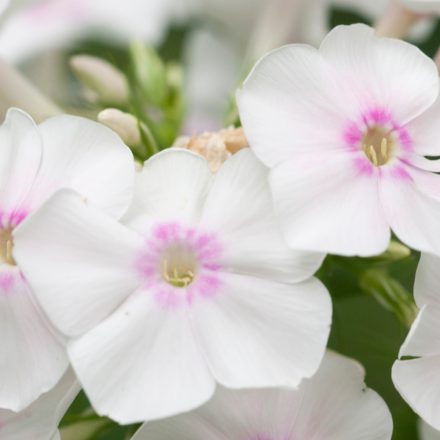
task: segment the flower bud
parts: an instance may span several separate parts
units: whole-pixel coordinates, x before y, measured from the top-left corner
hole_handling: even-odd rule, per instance
[[[127,145],[132,146],[138,146],[141,142],[141,138],[137,119],[132,115],[113,108],[109,108],[102,111],[98,114],[98,120],[102,123],[116,132]]]
[[[74,73],[78,78],[94,96],[95,100],[105,103],[122,105],[128,103],[129,93],[128,84],[122,72],[106,61],[96,57],[87,55],[79,55],[71,57],[70,62],[71,67]]]

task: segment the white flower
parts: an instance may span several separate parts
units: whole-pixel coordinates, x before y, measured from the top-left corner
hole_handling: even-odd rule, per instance
[[[396,387],[404,398],[417,414],[436,429],[440,429],[440,329],[439,325],[440,319],[440,257],[422,253],[416,276],[414,292],[415,299],[420,311],[406,339],[399,352],[399,357],[404,359],[396,361],[393,367],[393,380]],[[409,360],[404,357],[411,357]]]
[[[238,95],[241,120],[251,147],[259,158],[271,168],[270,181],[276,208],[286,239],[294,248],[322,251],[345,255],[374,255],[386,250],[390,237],[390,227],[401,240],[415,249],[440,252],[440,236],[437,229],[440,222],[439,176],[430,171],[440,170],[439,163],[423,157],[440,155],[440,136],[438,120],[440,116],[439,81],[435,64],[415,47],[403,41],[376,37],[372,29],[364,25],[336,27],[321,44],[319,51],[304,45],[285,46],[268,54],[255,66]]]
[[[187,150],[170,148],[147,161],[139,176],[135,200],[122,225],[85,205],[78,196],[68,191],[54,196],[43,208],[16,231],[16,257],[37,293],[39,301],[56,327],[72,339],[68,346],[68,354],[80,381],[97,412],[124,423],[161,418],[194,408],[210,398],[217,382],[232,388],[295,385],[315,372],[324,353],[331,317],[331,305],[328,293],[319,281],[311,277],[322,261],[323,255],[291,251],[286,247],[275,225],[267,182],[267,171],[248,149],[239,152],[226,161],[214,178],[205,159]]]
[[[29,407],[18,413],[6,410],[0,410],[0,438],[3,440],[59,440],[60,436],[57,428],[62,418],[69,407],[80,390],[80,386],[73,372],[69,369],[54,388],[50,391],[42,396]]]
[[[182,19],[190,15],[193,9],[193,0],[128,0],[124,2],[117,0],[38,0],[27,4],[21,5],[12,10],[2,28],[0,35],[0,55],[10,61],[21,61],[37,54],[51,49],[62,48],[70,45],[74,42],[91,35],[100,35],[108,40],[121,41],[125,42],[137,38],[147,41],[152,44],[157,43],[163,38],[165,30],[171,22]]]
[[[134,435],[133,440],[205,440],[239,439],[244,440],[283,440],[287,439],[326,440],[390,440],[392,431],[392,420],[388,408],[379,395],[365,387],[363,369],[357,362],[328,351],[317,374],[310,379],[306,380],[296,390],[280,389],[250,390],[235,391],[219,388],[213,398],[204,406],[192,412],[161,421],[147,423]]]
[[[68,362],[65,350],[33,298],[33,294],[14,258],[13,230],[59,188],[72,188],[78,191],[92,204],[101,208],[114,217],[121,217],[131,200],[134,175],[134,167],[131,153],[111,130],[98,124],[81,118],[70,116],[53,117],[37,127],[27,114],[12,108],[0,129],[0,336],[0,408],[20,411],[56,384],[66,369]],[[38,260],[40,250],[36,249],[32,259]]]
[[[400,0],[401,3],[407,8],[415,12],[419,13],[440,14],[440,0]]]

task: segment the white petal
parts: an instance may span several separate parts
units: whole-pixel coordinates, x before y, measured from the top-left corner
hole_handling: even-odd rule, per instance
[[[349,26],[339,26],[333,29],[322,42],[319,50],[325,59],[338,69],[341,74],[346,75],[346,87],[358,96],[363,105],[377,105],[390,110],[399,123],[403,125],[419,115],[433,104],[437,97],[439,89],[438,73],[434,62],[420,51],[417,47],[401,40],[377,37],[372,28],[361,24],[357,24]]]
[[[297,416],[298,428],[293,428],[298,438],[313,438],[325,440],[390,440],[392,432],[392,422],[391,415],[385,403],[377,393],[366,388],[364,381],[365,372],[361,366],[352,360],[332,352],[328,352],[318,372],[312,379],[305,381],[302,387],[304,398],[296,400],[300,411]]]
[[[324,353],[331,319],[331,305],[329,295],[322,284],[314,278],[302,283],[290,285],[239,275],[222,273],[221,277],[222,285],[221,290],[209,300],[194,302],[192,312],[192,321],[203,349],[216,379],[223,385],[234,388],[288,385],[296,386],[304,377],[310,377],[317,369]]]
[[[34,207],[35,201],[30,197],[30,193],[41,164],[42,156],[42,142],[36,126],[32,119],[27,114],[20,110],[16,109],[10,109],[7,114],[4,122],[0,127],[0,152],[1,156],[0,167],[0,198],[1,202],[0,213],[0,224],[2,219],[2,214],[9,214],[19,211],[26,214]]]
[[[20,413],[14,413],[10,411],[0,410],[0,435],[3,440],[53,440],[59,438],[57,427],[65,413],[80,390],[80,387],[72,370],[68,370],[63,377],[55,387],[47,393],[43,395],[29,407]]]
[[[10,14],[3,24],[0,36],[0,54],[2,58],[12,62],[22,61],[43,51],[62,47],[77,38],[83,28],[80,17],[85,12],[79,8],[65,7],[70,3],[63,1],[50,1],[48,2],[29,4],[14,11]]]
[[[347,122],[347,115],[353,114],[354,108],[350,94],[343,92],[347,89],[342,84],[338,85],[332,68],[323,59],[319,52],[310,47],[302,45],[289,45],[273,51],[261,59],[256,65],[237,94],[237,99],[242,124],[252,149],[265,164],[271,167],[288,159],[299,152],[339,149],[343,143],[341,136]],[[315,129],[319,124],[319,130]]]
[[[392,421],[390,413],[382,399],[375,392],[365,388],[363,371],[357,363],[336,354],[328,353],[324,359],[318,372],[312,379],[304,381],[298,389],[231,390],[219,387],[214,396],[207,404],[188,414],[184,414],[167,420],[148,423],[137,432],[133,440],[172,440],[179,437],[185,440],[267,439],[360,440],[390,440],[392,432]]]
[[[41,305],[55,326],[64,333],[71,336],[80,334],[94,326],[111,313],[140,283],[136,275],[135,268],[136,253],[143,243],[143,239],[139,236],[93,208],[85,204],[79,195],[70,190],[62,190],[55,195],[40,209],[19,226],[14,232],[14,257],[33,288]]]
[[[0,14],[6,9],[9,3],[9,0],[0,0]]]
[[[437,98],[433,105],[419,116],[408,124],[408,129],[412,139],[415,151],[420,154],[430,156],[440,156],[440,130],[438,122],[440,119],[440,97]]]
[[[2,341],[0,345],[0,407],[16,411],[20,411],[34,401],[43,393],[51,389],[59,380],[68,366],[68,362],[64,347],[57,339],[48,321],[34,301],[30,289],[17,268],[11,268],[5,265],[0,265],[0,332]]]
[[[346,255],[355,255],[366,256],[378,254],[384,251],[389,243],[390,233],[380,202],[376,174],[366,175],[356,169],[355,156],[334,152],[316,155],[310,154],[296,160],[288,161],[274,168],[271,173],[270,179],[275,205],[286,239],[290,246],[296,249],[304,249]]]
[[[412,169],[407,173],[401,177],[384,176],[380,183],[380,195],[387,220],[392,230],[400,240],[414,249],[429,252],[440,253],[440,236],[437,231],[440,223],[440,198],[427,194],[426,177],[435,178],[435,183],[440,177],[433,174]]]
[[[138,289],[123,305],[101,324],[87,334],[71,343],[68,350],[74,368],[92,404],[97,412],[124,424],[165,417],[189,410],[203,403],[210,398],[215,388],[215,384],[193,336],[185,308],[173,309],[163,309],[155,301],[151,291]]]
[[[418,306],[421,307],[426,304],[433,304],[440,307],[440,257],[426,253],[422,253],[417,269],[414,288],[414,295]]]
[[[119,218],[125,213],[132,199],[132,195],[134,179],[134,163],[131,151],[111,129],[88,119],[72,116],[64,115],[51,118],[42,123],[39,127],[44,146],[44,160],[39,176],[38,191],[49,196],[56,190],[62,188],[71,188],[83,195],[91,204],[98,207],[110,215]]]
[[[142,230],[143,216],[153,216],[158,220],[168,220],[178,218],[182,221],[191,222],[198,218],[212,177],[211,172],[205,159],[196,154],[184,149],[171,148],[155,155],[145,163],[144,168],[137,178],[133,203],[123,222]]]
[[[440,431],[436,430],[429,425],[421,419],[419,419],[419,434],[420,440],[439,440],[440,438]]]
[[[319,267],[325,255],[315,253],[294,251],[290,250],[282,237],[274,214],[272,198],[267,180],[269,171],[260,163],[249,149],[245,149],[232,156],[220,169],[215,177],[213,185],[208,195],[201,220],[201,224],[205,225],[206,229],[218,232],[223,244],[222,263],[224,270],[287,282],[301,281],[310,277]]]
[[[440,429],[440,377],[438,367],[440,363],[440,355],[410,360],[395,361],[392,371],[392,376],[394,384],[402,396],[416,413],[436,429]]]
[[[440,327],[438,324],[440,321],[440,305],[424,305],[420,311],[416,319],[413,323],[405,341],[399,352],[399,357],[406,356],[425,356],[440,355]]]

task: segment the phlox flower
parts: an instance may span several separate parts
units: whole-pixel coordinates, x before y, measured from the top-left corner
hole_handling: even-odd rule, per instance
[[[64,347],[35,301],[31,290],[14,257],[13,231],[50,196],[59,188],[71,188],[77,190],[89,203],[98,207],[115,217],[121,217],[131,200],[134,175],[133,159],[130,151],[112,131],[96,123],[74,116],[60,116],[49,119],[37,126],[27,114],[13,108],[8,113],[4,122],[0,127],[0,336],[0,408],[20,411],[56,384],[67,368],[68,362]],[[37,248],[32,260],[38,260]]]
[[[440,156],[440,109],[438,73],[434,62],[409,43],[398,40],[376,37],[372,28],[359,24],[350,26],[338,26],[324,39],[318,50],[305,45],[290,45],[271,52],[258,62],[238,93],[241,120],[251,147],[260,160],[272,169],[269,178],[278,217],[288,244],[296,248],[346,255],[375,255],[385,250],[390,240],[390,229],[406,244],[419,250],[440,252],[440,236],[437,231],[440,220],[440,176],[432,172],[440,170],[439,163],[425,156]]]
[[[395,362],[392,373],[394,384],[404,398],[417,414],[436,429],[440,431],[440,372],[438,367],[440,362],[440,332],[439,328],[440,316],[440,277],[439,273],[440,257],[427,254],[422,254],[417,271],[414,289],[415,300],[420,310],[403,345],[399,352],[400,359]]]
[[[407,8],[415,12],[425,14],[423,13],[434,14],[440,14],[440,0],[400,0],[401,3]]]
[[[80,390],[80,386],[73,372],[69,369],[54,388],[41,396],[27,408],[18,413],[7,410],[0,410],[0,438],[3,440],[60,440],[60,435],[57,428],[62,418],[69,407]]]
[[[153,44],[160,42],[170,24],[185,18],[193,12],[193,0],[130,0],[123,2],[116,0],[38,0],[11,6],[7,19],[3,25],[0,34],[0,55],[9,61],[21,61],[46,51],[70,46],[83,38],[97,35],[106,39],[118,42],[126,42],[138,38]]]
[[[169,149],[149,159],[139,174],[133,204],[120,224],[87,205],[73,191],[61,191],[14,233],[16,257],[37,293],[38,300],[56,328],[69,337],[68,354],[74,369],[96,411],[124,424],[160,418],[189,410],[208,400],[214,391],[216,382],[231,388],[296,385],[304,378],[314,374],[324,353],[331,317],[331,303],[325,287],[312,276],[321,263],[323,255],[289,250],[278,232],[271,207],[271,196],[266,182],[267,171],[247,148],[229,158],[214,176],[204,158],[185,149]]]
[[[144,425],[134,436],[133,440],[206,440],[238,439],[243,440],[294,440],[298,439],[319,440],[390,440],[392,431],[392,419],[386,404],[377,393],[366,388],[364,382],[364,371],[360,365],[348,358],[329,352],[325,357],[319,370],[313,378],[305,380],[297,389],[231,390],[219,387],[212,400],[203,406],[189,413]]]

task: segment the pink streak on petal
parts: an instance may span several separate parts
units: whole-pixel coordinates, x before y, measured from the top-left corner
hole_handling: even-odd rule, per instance
[[[0,229],[13,228],[19,225],[29,214],[29,210],[24,209],[14,210],[6,212],[0,208]]]
[[[390,175],[394,178],[399,180],[410,181],[413,179],[403,165],[398,165],[393,167],[390,170]]]
[[[374,172],[374,167],[372,163],[365,157],[366,158],[358,156],[354,159],[354,165],[357,171],[360,175],[367,176],[372,176]]]
[[[15,277],[14,273],[7,271],[2,272],[4,273],[0,273],[0,294],[3,295],[8,295],[12,293],[15,285]]]

